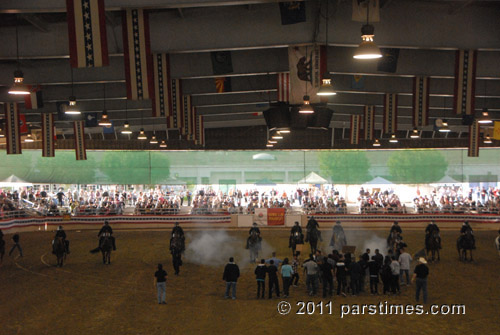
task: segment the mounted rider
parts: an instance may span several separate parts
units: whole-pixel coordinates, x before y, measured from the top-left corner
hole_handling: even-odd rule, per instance
[[[56,231],[56,232],[53,242],[52,240],[53,250],[54,255],[55,253],[54,246],[56,238],[62,238],[63,244],[65,246],[65,250],[68,255],[70,253],[69,246],[69,242],[67,239],[66,233],[63,228],[62,226],[59,226]]]
[[[402,230],[397,221],[394,221],[393,224],[390,229],[390,233],[396,232],[400,234],[402,234]]]
[[[308,241],[310,232],[314,229],[316,229],[318,233],[318,238],[321,242],[322,241],[321,232],[319,229],[319,225],[317,221],[315,220],[314,216],[311,216],[306,226],[307,235],[306,237],[306,241]]]
[[[342,247],[346,245],[347,243],[345,233],[342,226],[340,221],[336,221],[336,223],[333,227],[333,232],[330,243],[330,246],[340,249],[337,251],[341,251]]]
[[[112,242],[113,248],[113,250],[116,250],[115,239],[112,235],[113,233],[113,231],[107,220],[106,220],[103,225],[98,234],[99,240],[99,248],[101,247],[105,236],[109,236]]]
[[[430,238],[432,237],[435,232],[437,233],[437,237],[439,245],[439,249],[441,249],[441,243],[440,230],[435,221],[431,221],[428,225],[425,230],[425,244],[427,247]]]
[[[252,226],[249,231],[249,235],[247,239],[246,249],[249,249],[249,244],[250,238],[253,232],[255,232],[255,235],[256,233],[258,238],[259,244],[262,240],[262,239],[260,235],[261,234],[260,230],[257,225],[258,224],[254,222]]]
[[[173,229],[171,233],[171,242],[172,244],[172,239],[177,236],[179,236],[181,239],[182,247],[182,251],[186,250],[185,249],[185,237],[183,229],[180,226],[178,222],[175,222],[174,228]]]
[[[476,249],[475,241],[475,237],[473,231],[473,230],[468,221],[464,221],[460,231],[462,237],[463,236],[464,236],[470,231],[472,238],[473,245],[473,249]]]
[[[294,226],[291,229],[289,241],[289,249],[292,245],[292,242],[295,234],[298,233],[299,235],[299,240],[298,244],[303,244],[303,241],[304,237],[302,231],[302,229],[298,221],[296,221]]]

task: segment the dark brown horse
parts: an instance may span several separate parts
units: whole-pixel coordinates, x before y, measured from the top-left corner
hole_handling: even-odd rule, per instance
[[[467,250],[469,250],[470,256],[470,261],[473,261],[472,251],[474,248],[474,237],[472,234],[471,230],[468,230],[465,234],[460,236],[457,240],[457,249],[459,256],[460,261],[467,261]]]
[[[53,252],[56,256],[57,260],[57,265],[58,267],[62,267],[64,262],[66,258],[66,248],[64,239],[61,237],[57,237],[54,239],[53,246]]]
[[[440,255],[439,251],[440,247],[439,238],[439,234],[437,231],[433,231],[426,239],[426,247],[427,259],[429,259],[429,255],[427,254],[431,253],[432,254],[430,260],[433,261],[435,260],[435,256],[437,252],[437,258],[438,262],[440,259]]]

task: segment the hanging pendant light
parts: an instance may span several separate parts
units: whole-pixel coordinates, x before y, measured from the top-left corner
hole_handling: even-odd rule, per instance
[[[485,138],[483,143],[486,144],[492,144],[492,141],[489,135],[486,135],[486,138]]]
[[[274,146],[272,143],[268,143],[267,142],[266,147],[271,148]]]
[[[142,129],[141,127],[140,132],[137,138],[139,140],[147,140],[147,137],[145,133],[143,127]]]
[[[330,76],[329,75],[328,70],[326,70],[325,74],[323,74],[322,84],[321,85],[317,93],[317,95],[322,96],[329,96],[336,95],[336,93],[332,85],[332,81]],[[326,64],[328,61],[328,18],[329,20],[328,11],[328,5],[329,1],[326,1],[326,16],[325,20],[326,24],[325,35],[325,54]]]
[[[153,135],[150,141],[150,144],[158,144],[158,140],[157,140],[155,135]]]
[[[167,144],[166,144],[165,140],[162,140],[159,146],[161,148],[167,148]]]
[[[272,136],[271,138],[274,140],[278,140],[283,139],[283,136],[280,131],[275,131],[277,132],[273,135]]]
[[[269,142],[268,143],[272,144],[276,144],[279,142],[277,140],[271,139],[267,141]]]
[[[310,104],[310,100],[308,95],[305,95],[304,98],[304,103],[301,107],[299,111],[299,113],[304,114],[310,114],[314,113],[314,109],[313,108]],[[307,83],[306,84],[307,86]]]
[[[284,128],[279,128],[279,132],[282,134],[287,134],[291,132],[290,128],[286,127]]]
[[[395,134],[391,134],[391,136],[389,140],[390,143],[398,143],[398,139],[397,139]]]
[[[103,84],[103,110],[102,114],[101,119],[98,124],[100,126],[107,127],[111,127],[112,124],[110,120],[109,119],[108,114],[106,108],[106,95],[105,84]]]
[[[369,14],[370,0],[366,1],[367,5],[367,19],[366,24],[362,26],[361,31],[361,35],[362,41],[356,50],[352,58],[359,59],[374,59],[381,58],[382,56],[381,52],[378,46],[375,44],[373,39],[374,35],[374,26],[369,24]]]
[[[410,136],[410,138],[415,139],[421,138],[420,137],[420,136],[417,128],[415,127],[412,132]]]
[[[17,70],[14,71],[14,82],[12,86],[10,88],[8,92],[9,94],[18,95],[25,95],[30,94],[30,90],[28,88],[24,83],[24,75],[22,71],[20,70],[19,53],[18,32],[17,17],[16,15],[16,50],[17,66]]]
[[[0,127],[0,138],[4,138],[5,136],[3,132],[3,130],[1,126]]]
[[[482,125],[486,124],[490,124],[493,123],[493,122],[489,116],[488,110],[487,108],[483,108],[481,117],[478,119],[478,123],[482,124]]]
[[[124,127],[121,132],[123,134],[129,135],[132,134],[132,130],[130,129],[130,125],[128,121],[125,121],[124,123]]]
[[[73,68],[71,68],[71,95],[69,98],[69,106],[67,106],[65,110],[65,114],[73,115],[77,115],[81,114],[81,112],[77,106],[76,98],[74,95],[74,85],[73,72]]]
[[[34,140],[31,133],[28,133],[27,136],[24,141],[26,143],[30,143],[34,142]]]
[[[448,125],[448,124],[446,120],[444,120],[442,121],[442,125],[439,129],[439,132],[450,132],[451,130]]]
[[[377,139],[376,138],[373,144],[373,147],[380,147],[381,145],[380,141]]]

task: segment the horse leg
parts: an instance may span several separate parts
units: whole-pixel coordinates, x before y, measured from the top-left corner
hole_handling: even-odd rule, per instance
[[[473,250],[471,248],[470,251],[470,261],[473,262],[473,258],[472,254]]]
[[[440,257],[439,246],[437,250],[436,249],[437,255],[437,260],[440,261]]]

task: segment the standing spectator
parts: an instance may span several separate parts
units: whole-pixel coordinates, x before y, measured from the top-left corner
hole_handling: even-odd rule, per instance
[[[346,282],[346,267],[344,262],[344,258],[341,254],[336,264],[336,268],[337,288],[337,295],[338,295],[342,294],[345,298],[346,287],[347,283]]]
[[[383,284],[383,294],[385,294],[390,291],[392,278],[391,262],[391,258],[388,256],[386,256],[384,262],[384,263],[381,269],[381,277]]]
[[[282,265],[281,270],[282,278],[283,282],[283,286],[284,298],[287,298],[289,295],[289,288],[291,284],[293,269],[289,262],[288,258],[285,258]]]
[[[309,295],[312,296],[316,294],[318,289],[318,273],[319,269],[318,264],[314,261],[313,256],[313,254],[310,254],[310,258],[303,264],[304,270],[306,274],[306,284]]]
[[[192,194],[190,190],[188,190],[186,194],[188,203],[189,208],[191,206],[192,196]]]
[[[374,254],[375,260],[378,264],[380,268],[381,268],[384,262],[384,257],[379,251],[379,249],[375,249],[375,256]]]
[[[278,270],[278,269],[274,263],[274,259],[270,259],[272,260],[269,260],[269,266],[267,269],[268,274],[269,278],[269,299],[273,298],[272,297],[273,289],[275,290],[277,298],[278,297],[280,297],[279,283],[277,274]]]
[[[158,264],[158,270],[155,272],[154,276],[156,279],[157,295],[159,305],[160,304],[166,304],[166,284],[167,272],[163,269],[162,264]]]
[[[292,276],[293,286],[296,287],[298,286],[299,279],[300,279],[298,270],[300,265],[300,260],[299,262],[298,257],[297,253],[296,253],[293,258],[292,265],[293,272]]]
[[[393,294],[400,293],[399,279],[400,275],[400,265],[395,256],[392,256],[392,260],[390,264],[391,272],[392,276],[391,281],[391,291]]]
[[[361,277],[364,273],[364,271],[360,263],[362,260],[362,255],[360,258],[360,262],[356,262],[355,260],[351,262],[348,269],[350,274],[350,279],[351,293],[353,296],[357,296],[360,292],[360,289]]]
[[[500,257],[500,231],[499,229],[498,234],[499,234],[495,240],[496,249],[498,250],[499,255]]]
[[[225,267],[223,275],[223,280],[227,281],[226,282],[226,285],[225,298],[228,299],[231,288],[232,288],[232,300],[236,299],[236,289],[237,279],[239,278],[240,274],[239,268],[237,264],[235,264],[234,259],[233,257],[229,257],[229,262]]]
[[[277,258],[276,256],[276,252],[272,252],[272,257],[267,260],[266,261],[267,264],[270,264],[271,260],[273,261],[276,268],[278,269],[280,265],[281,262],[282,264],[282,260]]]
[[[370,291],[371,295],[376,294],[378,295],[378,291],[379,275],[380,267],[377,261],[376,260],[376,256],[372,256],[371,260],[368,263],[369,274],[370,280]]]
[[[257,266],[254,272],[256,276],[257,284],[258,288],[257,295],[257,300],[260,296],[263,300],[264,299],[265,289],[265,279],[267,271],[267,268],[265,264],[265,259],[261,259],[261,263]],[[261,291],[262,289],[262,293],[260,293]]]
[[[12,253],[16,247],[19,251],[21,257],[23,257],[22,249],[19,243],[20,238],[18,234],[17,233],[13,235],[12,239],[14,243],[14,244],[9,253],[9,255],[10,257]]]
[[[323,290],[323,298],[327,298],[327,293],[329,297],[331,297],[333,293],[333,273],[334,271],[332,265],[329,261],[328,257],[324,257],[322,261],[321,260],[320,268],[322,276]]]
[[[419,297],[421,289],[423,294],[423,301],[425,305],[427,302],[427,278],[429,273],[429,269],[428,269],[426,260],[421,256],[418,261],[419,263],[415,268],[413,277],[412,278],[412,282],[416,280],[416,301],[419,302]]]
[[[400,269],[400,277],[401,285],[403,285],[403,272],[406,276],[406,285],[410,285],[410,276],[409,278],[410,263],[412,260],[412,258],[410,254],[406,252],[407,251],[403,248],[402,247],[401,252],[402,252],[399,257]]]

